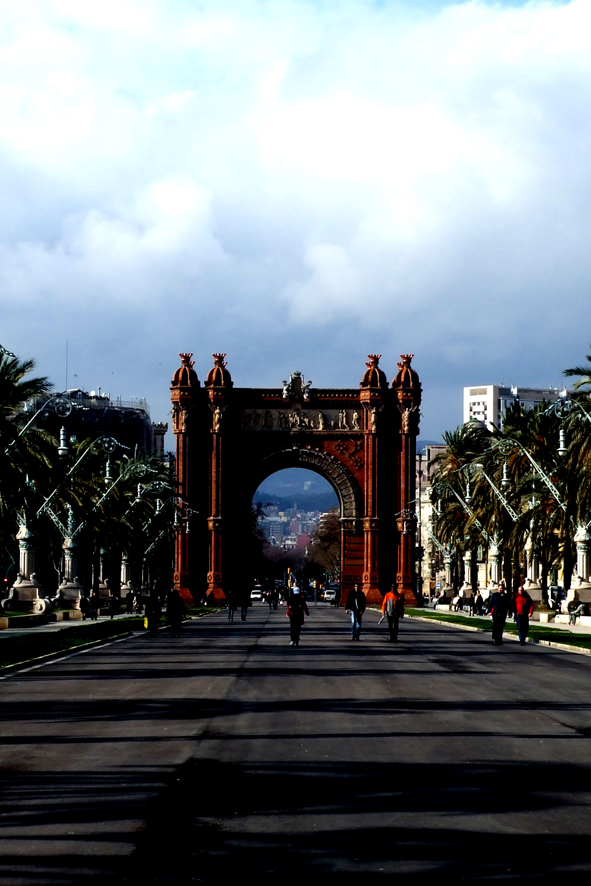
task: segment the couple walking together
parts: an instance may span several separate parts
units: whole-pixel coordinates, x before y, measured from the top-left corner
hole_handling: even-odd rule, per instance
[[[384,597],[382,603],[382,617],[387,619],[390,641],[396,641],[398,637],[399,621],[404,615],[404,596],[393,587]],[[346,611],[351,617],[351,639],[359,642],[363,614],[366,608],[366,597],[357,584],[347,597]]]
[[[497,592],[491,593],[488,611],[492,617],[492,640],[495,645],[503,645],[503,633],[507,617],[511,614],[515,615],[520,645],[526,645],[529,628],[529,620],[534,610],[534,601],[521,584],[512,599],[507,594],[504,582],[500,582]]]

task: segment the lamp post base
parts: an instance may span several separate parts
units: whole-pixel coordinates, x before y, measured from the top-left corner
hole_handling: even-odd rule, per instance
[[[43,598],[39,595],[43,590],[42,586],[38,583],[34,575],[29,578],[19,575],[13,586],[10,590],[8,599],[4,603],[4,611],[19,612],[30,614],[37,614],[50,613],[53,608],[52,604],[49,599]]]

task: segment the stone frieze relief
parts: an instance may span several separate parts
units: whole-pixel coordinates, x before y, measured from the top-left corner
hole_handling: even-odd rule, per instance
[[[358,431],[363,430],[363,409],[324,410],[273,410],[255,409],[246,411],[239,416],[240,427],[244,430],[292,430],[303,431],[307,430],[322,431]]]

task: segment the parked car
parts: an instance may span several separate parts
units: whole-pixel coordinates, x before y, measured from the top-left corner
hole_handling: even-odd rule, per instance
[[[336,600],[336,590],[332,589],[327,589],[324,593],[324,598],[325,602],[330,602],[328,603],[334,604]]]

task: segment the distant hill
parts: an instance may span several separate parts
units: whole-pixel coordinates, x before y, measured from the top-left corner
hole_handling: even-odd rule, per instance
[[[310,511],[317,510],[324,512],[338,506],[338,498],[331,484],[320,475],[308,470],[299,468],[281,470],[267,478],[261,485],[255,494],[253,501],[274,504],[282,511],[296,506],[299,510]]]
[[[317,493],[295,492],[289,496],[277,496],[258,490],[252,501],[275,505],[278,509],[283,511],[295,507],[301,511],[316,511],[325,512],[331,509],[339,506],[338,498],[332,490],[325,493]]]
[[[313,494],[330,493],[334,487],[322,476],[310,470],[299,468],[290,468],[278,472],[265,479],[257,491],[267,495],[272,495],[284,497],[288,497],[294,494],[307,493]]]

